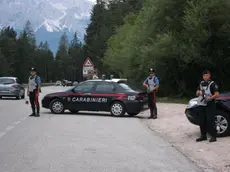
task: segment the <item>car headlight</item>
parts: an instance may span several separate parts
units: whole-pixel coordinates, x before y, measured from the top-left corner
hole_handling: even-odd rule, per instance
[[[189,103],[187,107],[189,108],[194,106],[198,104],[199,103],[195,100],[191,100],[190,102],[189,100]]]

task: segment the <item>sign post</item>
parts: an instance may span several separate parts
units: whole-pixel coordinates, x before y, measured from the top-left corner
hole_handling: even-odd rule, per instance
[[[94,71],[94,65],[90,58],[88,57],[87,57],[83,64],[83,69],[82,67],[83,71],[83,76],[84,78],[89,76],[91,74],[90,71]]]

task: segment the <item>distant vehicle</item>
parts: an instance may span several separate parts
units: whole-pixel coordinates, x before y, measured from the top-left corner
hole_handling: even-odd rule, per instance
[[[66,84],[66,86],[73,86],[73,82],[72,81],[68,81],[67,79]]]
[[[72,81],[64,80],[63,79],[62,84],[63,87],[68,86],[73,86],[73,85]]]
[[[62,86],[62,82],[61,81],[57,81],[55,84],[55,86]]]
[[[15,97],[17,99],[24,99],[25,97],[25,89],[23,85],[20,80],[16,77],[0,77],[0,98],[5,97]]]
[[[77,80],[76,82],[75,80],[73,83],[73,86],[77,86],[78,84]]]
[[[217,136],[221,137],[222,136],[226,136],[230,134],[230,93],[223,93],[219,95],[219,96],[216,100],[216,112],[215,121],[217,132]],[[191,123],[195,125],[199,125],[200,123],[200,114],[201,116],[205,108],[200,104],[199,103],[198,98],[194,98],[190,100],[185,110],[185,113],[187,118]]]
[[[45,108],[50,109],[52,113],[57,114],[62,114],[66,110],[68,110],[72,113],[76,113],[79,111],[103,111],[110,112],[114,116],[124,116],[126,112],[130,116],[134,116],[139,114],[143,110],[148,109],[147,97],[146,92],[135,90],[133,89],[125,83],[127,80],[118,79],[106,80],[96,79],[94,80],[88,80],[80,83],[76,86],[68,90],[63,92],[59,92],[48,94],[43,98],[42,103],[42,107]]]

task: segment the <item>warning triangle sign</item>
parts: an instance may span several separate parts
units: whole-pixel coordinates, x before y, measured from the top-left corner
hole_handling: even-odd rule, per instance
[[[87,66],[91,66],[92,65],[90,61],[88,59],[85,64]]]
[[[83,64],[83,66],[92,67],[94,67],[94,65],[92,61],[91,61],[89,57],[88,57]]]

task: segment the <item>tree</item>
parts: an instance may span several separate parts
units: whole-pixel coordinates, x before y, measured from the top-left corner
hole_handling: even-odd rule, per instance
[[[144,0],[138,0],[140,1],[134,0],[135,1],[129,0],[124,1],[122,0],[114,0],[108,1],[102,0],[98,0],[96,4],[94,5],[91,16],[90,23],[87,28],[86,31],[85,40],[85,44],[84,48],[86,56],[91,57],[92,60],[100,71],[104,73],[108,72],[107,70],[107,66],[104,66],[103,61],[104,54],[107,48],[107,43],[109,39],[115,32],[115,28],[123,24],[123,20],[125,16],[131,12],[136,12],[140,9],[142,8],[142,3],[143,5]]]
[[[71,57],[72,61],[72,68],[71,66],[72,73],[71,71],[72,75],[72,80],[78,80],[78,81],[82,79],[82,66],[84,59],[83,47],[81,42],[80,42],[78,38],[77,33],[75,33],[73,38],[70,44],[69,49],[69,56]]]
[[[4,55],[2,53],[0,48],[0,76],[7,76],[8,75],[10,71],[10,67],[8,62]]]
[[[69,66],[71,63],[71,58],[68,53],[68,45],[69,47],[68,39],[66,33],[64,33],[61,37],[59,41],[58,51],[57,52],[55,60],[56,61],[55,64],[57,65],[56,70],[58,76],[64,79],[71,79],[70,71]]]

